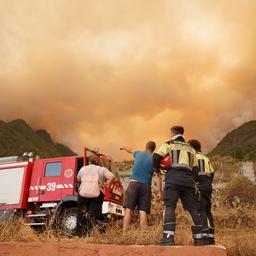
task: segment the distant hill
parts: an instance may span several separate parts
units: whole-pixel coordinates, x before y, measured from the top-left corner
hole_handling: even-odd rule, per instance
[[[18,119],[10,122],[5,122],[0,120],[0,157],[4,156],[19,155],[21,156],[24,152],[32,152],[36,155],[38,155],[42,158],[65,156],[77,155],[73,151],[63,144],[55,143],[52,139],[49,133],[45,130],[40,129],[34,131],[23,119]]]
[[[237,128],[228,133],[217,145],[208,155],[211,156],[217,155],[224,156],[230,156],[237,159],[244,160],[256,160],[256,121],[249,121]]]

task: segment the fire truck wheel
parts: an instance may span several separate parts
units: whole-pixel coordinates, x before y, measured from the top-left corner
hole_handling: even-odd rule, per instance
[[[62,215],[61,222],[60,224],[62,232],[69,236],[74,236],[76,231],[77,221],[77,207],[73,207],[71,208],[65,209]]]

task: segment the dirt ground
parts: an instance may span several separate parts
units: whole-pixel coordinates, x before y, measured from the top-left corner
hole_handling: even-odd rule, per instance
[[[218,246],[196,247],[191,246],[183,247],[170,247],[148,246],[138,246],[110,245],[88,244],[84,244],[80,242],[72,243],[65,243],[61,242],[47,243],[42,242],[30,243],[0,243],[0,255],[3,256],[46,256],[74,256],[72,255],[81,256],[125,256],[138,256],[142,255],[153,256],[195,256],[193,255],[202,256],[227,256],[226,251],[224,247]]]

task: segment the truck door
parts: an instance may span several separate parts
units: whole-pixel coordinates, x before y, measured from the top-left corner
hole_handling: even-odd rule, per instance
[[[61,200],[62,182],[63,172],[64,168],[64,164],[65,162],[63,158],[58,158],[60,159],[54,158],[56,159],[50,159],[46,161],[44,161],[44,163],[42,167],[42,174],[40,182],[39,197],[39,201],[43,202],[48,201],[57,201]]]

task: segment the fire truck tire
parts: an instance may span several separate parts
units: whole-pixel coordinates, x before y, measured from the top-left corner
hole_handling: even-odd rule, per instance
[[[77,216],[77,211],[78,211],[77,207],[72,207],[70,208],[64,209],[59,220],[59,226],[61,233],[62,233],[68,236],[72,236],[76,235]]]

